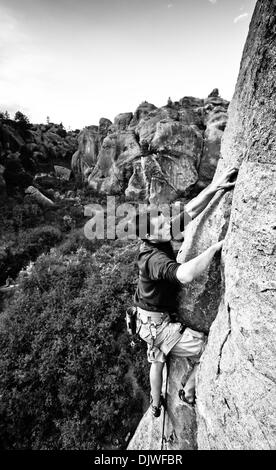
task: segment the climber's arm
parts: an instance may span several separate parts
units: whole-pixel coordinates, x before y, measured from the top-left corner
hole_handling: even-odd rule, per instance
[[[179,266],[176,272],[176,276],[179,281],[183,284],[189,283],[190,282],[203,273],[203,271],[207,268],[211,261],[217,251],[221,250],[224,241],[220,241],[209,248],[201,254],[195,258],[189,261],[184,263]]]
[[[206,207],[218,190],[226,190],[233,189],[235,185],[235,181],[231,181],[237,174],[238,169],[234,168],[229,168],[225,172],[202,191],[196,197],[186,204],[185,209],[192,219],[201,213]]]

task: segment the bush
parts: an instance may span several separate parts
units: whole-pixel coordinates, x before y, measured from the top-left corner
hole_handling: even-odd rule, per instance
[[[24,252],[28,254],[31,260],[35,260],[37,256],[43,252],[43,251],[47,251],[61,241],[62,237],[61,231],[57,228],[53,226],[49,225],[50,226],[40,226],[40,227],[27,230],[21,233],[19,242]]]
[[[122,448],[126,445],[124,439],[127,434],[134,431],[142,414],[142,398],[125,374],[135,362],[140,383],[146,381],[148,370],[144,345],[139,345],[135,350],[131,348],[124,321],[125,308],[131,304],[136,282],[136,244],[120,246],[109,244],[101,247],[94,256],[82,248],[73,255],[65,256],[55,249],[48,255],[42,255],[32,267],[20,275],[19,287],[13,300],[5,310],[0,335],[0,440],[2,449],[96,449],[109,447],[117,438]]]
[[[15,278],[22,267],[26,266],[30,261],[34,261],[41,253],[46,252],[60,241],[62,237],[61,231],[53,226],[40,226],[42,227],[27,230],[18,234],[17,238],[5,247],[0,249],[0,284],[4,283],[8,277]]]
[[[67,255],[71,253],[75,253],[79,248],[85,248],[88,252],[94,253],[98,249],[105,243],[104,240],[100,240],[96,239],[94,240],[90,240],[85,237],[83,228],[81,228],[70,232],[67,236],[65,240],[59,247],[59,252],[64,255]]]

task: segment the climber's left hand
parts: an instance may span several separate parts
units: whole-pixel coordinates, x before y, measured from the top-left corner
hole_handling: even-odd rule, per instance
[[[232,167],[228,169],[219,177],[212,183],[216,191],[221,190],[228,190],[233,189],[236,183],[237,173],[238,175],[238,169],[234,167]]]

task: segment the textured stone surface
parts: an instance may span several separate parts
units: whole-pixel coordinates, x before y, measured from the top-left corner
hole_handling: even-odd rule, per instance
[[[133,113],[131,112],[127,112],[129,113],[122,113],[116,116],[114,120],[114,127],[119,131],[123,131],[127,129],[133,117]]]
[[[25,191],[26,195],[35,201],[41,206],[50,208],[54,206],[54,202],[41,193],[38,189],[32,186],[29,186]]]
[[[73,171],[77,174],[79,173],[84,174],[87,169],[96,165],[99,145],[99,141],[98,126],[88,126],[83,129],[80,134],[78,138],[78,149],[72,157],[71,166]]]
[[[133,168],[138,157],[140,157],[140,147],[137,142],[134,132],[131,130],[121,130],[121,131],[107,135],[102,144],[98,157],[97,163],[88,178],[89,186],[104,193],[123,192],[127,185],[133,173]]]
[[[199,180],[198,185],[201,189],[207,186],[211,181],[215,172],[220,154],[222,136],[226,126],[227,120],[227,112],[228,104],[225,100],[223,104],[219,102],[220,98],[209,97],[205,102],[204,110],[205,114],[205,122],[206,126],[204,144],[203,152],[198,171]]]
[[[191,327],[207,333],[212,323],[216,316],[221,296],[222,282],[220,255],[216,255],[213,260],[208,270],[191,283],[182,286],[181,292],[179,296],[179,313],[186,323]],[[227,230],[231,208],[232,193],[224,195],[218,193],[207,207],[204,212],[188,225],[185,230],[185,240],[178,254],[177,261],[182,263],[191,259],[197,256],[214,243],[224,238]]]
[[[275,188],[276,172],[275,165],[249,162],[243,162],[241,167],[233,201],[231,217],[226,246],[224,251],[225,293],[221,300],[217,318],[211,328],[208,345],[202,361],[198,383],[198,442],[201,449],[263,449],[276,448],[275,423],[276,392],[275,387],[275,333],[276,329],[275,312],[276,299],[275,262],[275,218],[272,213],[275,208]]]
[[[184,97],[178,102],[168,101],[167,105],[157,109],[152,103],[143,102],[134,113],[122,113],[116,116],[113,124],[105,120],[101,120],[99,127],[93,126],[84,129],[79,135],[79,148],[72,159],[72,168],[75,173],[81,173],[88,182],[89,186],[102,193],[124,193],[130,199],[137,199],[141,196],[150,202],[166,202],[174,200],[177,196],[187,194],[197,185],[199,190],[209,184],[214,173],[219,156],[221,137],[227,121],[227,112],[228,102],[219,97],[218,90],[215,96],[210,96],[206,100],[189,97]],[[148,154],[142,156],[141,145],[145,141],[151,146]],[[101,131],[103,127],[106,135]]]
[[[209,245],[226,236],[221,263],[214,261],[208,272],[187,288],[183,288],[180,300],[180,310],[185,319],[199,328],[207,330],[215,318],[210,330],[208,345],[202,357],[197,386],[198,449],[271,449],[276,447],[275,418],[276,412],[275,365],[275,308],[276,304],[275,267],[275,154],[276,150],[275,115],[276,100],[275,87],[276,53],[276,2],[259,1],[256,6],[242,60],[240,72],[234,96],[229,109],[229,120],[222,140],[221,157],[215,174],[220,174],[225,167],[236,166],[240,168],[234,194],[218,195],[201,216],[189,226],[179,258],[182,262],[200,253]]]
[[[99,144],[101,145],[104,139],[107,135],[110,127],[112,124],[112,123],[109,119],[103,118],[101,118],[99,122],[98,135],[99,133]]]
[[[60,178],[68,181],[70,178],[71,174],[71,170],[67,168],[63,167],[59,165],[55,165],[54,168],[56,176]]]
[[[170,361],[170,369],[167,392],[167,411],[164,417],[164,411],[159,418],[153,418],[149,409],[145,414],[128,446],[128,450],[164,450],[191,450],[196,448],[196,417],[193,409],[185,404],[179,399],[178,394],[182,381],[184,381],[191,367],[186,359],[182,358],[172,358]],[[163,394],[165,394],[166,370],[164,367],[163,382]],[[164,431],[163,448],[161,448],[163,427],[164,425]]]

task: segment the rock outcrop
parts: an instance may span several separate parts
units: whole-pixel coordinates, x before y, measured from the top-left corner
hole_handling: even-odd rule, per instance
[[[276,287],[275,278],[275,186],[276,180],[275,157],[276,147],[275,120],[276,95],[275,89],[276,51],[276,1],[258,0],[244,51],[234,96],[229,109],[229,120],[222,140],[221,155],[214,178],[222,173],[226,167],[234,166],[240,169],[234,191],[224,194],[218,193],[202,214],[187,227],[184,242],[177,261],[184,262],[199,254],[212,244],[225,237],[225,242],[221,257],[214,259],[208,271],[194,282],[183,288],[179,298],[179,312],[190,326],[209,333],[208,343],[201,360],[197,383],[197,447],[201,450],[260,450],[276,449],[275,423],[276,403],[275,374]],[[178,404],[177,399],[169,406],[169,414],[176,417]],[[219,124],[219,112],[216,125],[217,130],[222,132],[224,127]],[[217,97],[215,91],[208,99],[212,103]],[[143,435],[143,441],[146,446],[150,439]],[[213,143],[217,140],[210,128]],[[145,427],[145,432],[156,432],[156,427],[151,431]],[[190,427],[191,437],[195,432],[195,428]],[[182,416],[182,428],[187,425]],[[176,376],[172,375],[169,380],[174,381]],[[206,139],[205,146],[210,145]]]
[[[184,382],[191,368],[191,364],[184,358],[174,358],[170,360],[167,390],[167,411],[164,415],[163,409],[160,418],[154,418],[151,413],[150,409],[146,412],[128,446],[128,450],[167,450],[172,451],[181,449],[184,450],[193,450],[197,448],[196,437],[196,416],[194,410],[191,406],[187,405],[179,399],[178,393],[181,388],[181,383]],[[166,377],[166,367],[164,367],[163,382],[163,394],[165,397]]]
[[[1,188],[3,185],[2,177],[6,183],[8,190],[20,187],[24,190],[31,184],[35,174],[41,172],[54,172],[54,165],[65,167],[70,171],[70,166],[72,155],[77,150],[77,138],[79,131],[66,131],[61,124],[59,125],[51,123],[47,124],[29,124],[15,121],[4,117],[1,112],[0,121],[0,164],[4,169],[1,173]]]
[[[169,101],[167,105],[159,108],[148,102],[142,103],[134,113],[123,113],[116,116],[113,125],[105,120],[107,136],[100,134],[101,121],[99,127],[93,126],[84,129],[79,135],[79,148],[72,159],[72,168],[75,173],[80,173],[87,180],[90,187],[102,193],[124,193],[130,199],[146,199],[150,202],[166,202],[174,200],[178,195],[186,194],[197,185],[198,190],[209,184],[213,176],[220,153],[220,142],[227,120],[227,114],[228,102],[219,97],[218,89],[205,100],[189,97],[184,97],[178,102]],[[141,146],[146,142],[151,150],[146,154],[142,153]]]
[[[100,135],[98,126],[88,126],[81,132],[78,138],[78,150],[74,154],[71,162],[72,170],[76,173],[80,173],[84,175],[88,169],[92,167],[96,164],[98,152],[99,144],[99,140],[102,133]]]
[[[276,119],[274,110],[276,105],[275,84],[276,56],[276,2],[259,1],[256,6],[242,60],[240,72],[234,96],[229,109],[229,119],[222,143],[221,156],[215,176],[221,173],[225,167],[234,166],[240,168],[232,201],[232,194],[218,195],[199,218],[190,227],[178,261],[183,261],[196,255],[218,240],[226,237],[221,266],[215,261],[207,273],[183,291],[180,311],[190,324],[206,330],[211,326],[207,348],[202,358],[197,389],[198,449],[272,449],[276,446],[275,425],[275,356],[274,339],[276,326],[275,315],[275,220],[274,216],[276,172],[275,165],[276,139],[275,129]]]

